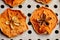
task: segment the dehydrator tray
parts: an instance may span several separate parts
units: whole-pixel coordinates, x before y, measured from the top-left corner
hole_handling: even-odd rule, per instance
[[[1,30],[0,33],[0,40],[60,40],[60,0],[53,0],[48,4],[44,5],[36,2],[33,0],[26,0],[24,3],[18,6],[11,8],[12,9],[17,10],[21,10],[24,14],[25,15],[27,16],[26,22],[28,25],[28,27],[29,29],[21,35],[17,35],[19,36],[13,38],[9,38],[5,36],[1,33]],[[56,14],[58,18],[58,23],[54,30],[53,31],[50,35],[38,35],[34,30],[30,22],[29,23],[29,19],[33,11],[38,8],[42,6],[45,6],[54,11]],[[1,0],[0,1],[0,13],[1,13],[6,9],[10,7],[8,6]]]

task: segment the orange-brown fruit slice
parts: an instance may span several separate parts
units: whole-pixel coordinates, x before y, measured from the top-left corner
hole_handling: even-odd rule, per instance
[[[7,9],[1,14],[0,15],[0,26],[1,30],[3,33],[4,34],[9,37],[14,37],[18,35],[23,33],[23,32],[27,31],[28,27],[26,23],[26,17],[21,11],[17,10],[12,10],[9,8]]]
[[[12,7],[13,7],[20,4],[24,2],[26,0],[3,0],[5,3]]]
[[[50,2],[52,0],[35,0],[36,2],[46,4]]]
[[[48,34],[46,33],[50,34],[54,28],[55,28],[58,21],[58,19],[56,15],[52,10],[45,7],[41,7],[41,8],[36,9],[32,14],[30,18],[30,22],[31,22],[35,31],[39,34]]]

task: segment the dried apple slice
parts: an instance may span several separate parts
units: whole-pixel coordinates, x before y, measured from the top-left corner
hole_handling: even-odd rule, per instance
[[[54,28],[55,28],[58,21],[58,19],[54,12],[52,10],[45,7],[41,7],[41,8],[36,9],[32,14],[30,18],[30,22],[31,22],[35,31],[39,34],[48,34],[46,33],[50,34]]]
[[[26,23],[26,16],[24,14],[23,15],[21,11],[17,10],[12,10],[9,8],[6,10],[1,14],[0,15],[0,26],[1,30],[3,33],[4,34],[9,37],[14,37],[18,35],[23,33],[23,32],[27,31],[28,27]]]
[[[46,4],[50,2],[52,0],[35,0],[36,2]]]
[[[12,7],[13,7],[20,4],[24,2],[26,0],[3,0],[5,3]]]

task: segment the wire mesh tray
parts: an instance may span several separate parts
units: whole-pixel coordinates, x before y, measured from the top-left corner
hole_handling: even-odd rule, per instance
[[[20,10],[27,16],[27,20],[26,18],[29,29],[21,35],[17,35],[19,36],[13,38],[9,38],[5,36],[0,32],[0,40],[60,40],[60,17],[59,19],[60,15],[60,1],[58,0],[52,0],[51,3],[44,5],[41,4],[36,2],[33,0],[27,0],[21,5],[17,6],[11,9]],[[42,6],[45,6],[51,9],[55,12],[57,16],[59,21],[57,25],[57,26],[50,35],[40,35],[36,34],[32,27],[31,23],[29,22],[29,18],[34,10]],[[0,1],[0,13],[1,13],[6,9],[10,7],[8,6],[1,0]]]

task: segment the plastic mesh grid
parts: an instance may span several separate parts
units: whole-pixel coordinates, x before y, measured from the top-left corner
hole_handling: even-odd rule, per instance
[[[0,32],[0,40],[60,40],[60,21],[58,22],[57,26],[53,31],[51,34],[52,35],[37,35],[33,29],[31,23],[29,22],[29,18],[34,10],[42,6],[45,6],[53,10],[56,14],[59,20],[60,20],[60,17],[59,19],[60,15],[60,5],[59,7],[60,3],[60,0],[52,0],[51,3],[44,5],[41,4],[36,2],[33,0],[27,0],[21,5],[17,6],[11,9],[20,10],[27,16],[27,22],[29,29],[29,30],[24,33],[23,34],[13,38],[8,38],[5,36]],[[0,13],[1,13],[6,9],[10,7],[8,6],[1,0],[0,1]]]

